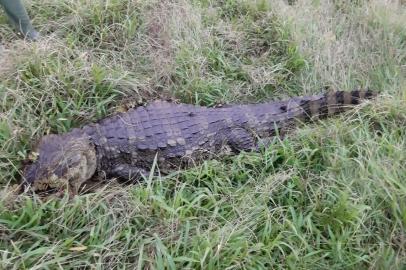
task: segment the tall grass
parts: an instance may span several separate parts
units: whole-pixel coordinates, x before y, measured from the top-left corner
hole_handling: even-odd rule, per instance
[[[30,0],[25,2],[34,24],[44,36],[36,43],[24,43],[7,25],[5,15],[0,15],[0,175],[0,269],[125,269],[235,269],[403,269],[406,265],[406,24],[406,9],[403,1],[367,0],[354,1],[332,0],[325,1],[205,0],[143,1]],[[164,177],[154,177],[134,186],[122,186],[113,181],[96,192],[69,199],[42,201],[37,197],[15,196],[11,188],[18,180],[21,162],[40,137],[51,132],[62,132],[156,98],[169,98],[186,102],[211,106],[221,103],[245,103],[319,92],[324,87],[347,90],[366,85],[381,93],[378,99],[337,118],[299,127],[283,140],[275,138],[270,147],[258,153],[243,153],[235,157],[209,161],[199,166]]]

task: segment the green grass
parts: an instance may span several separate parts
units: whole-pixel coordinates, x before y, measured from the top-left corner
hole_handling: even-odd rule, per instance
[[[406,269],[406,71],[406,6],[399,1],[325,1],[303,0],[292,1],[236,0],[213,1],[207,0],[145,1],[30,0],[25,2],[34,24],[43,34],[43,39],[35,43],[25,43],[5,24],[6,18],[0,13],[0,183],[0,269],[242,269]],[[161,97],[210,106],[220,103],[245,103],[319,92],[324,87],[348,90],[367,85],[383,94],[377,100],[337,118],[298,127],[284,140],[275,139],[269,148],[257,153],[243,153],[238,156],[209,161],[195,168],[174,173],[168,177],[154,177],[138,185],[124,186],[113,183],[95,193],[45,202],[34,196],[14,196],[10,186],[18,182],[21,162],[43,134],[62,132],[112,114],[123,108]]]

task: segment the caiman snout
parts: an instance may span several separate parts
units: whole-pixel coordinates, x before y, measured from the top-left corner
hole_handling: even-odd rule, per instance
[[[93,176],[96,170],[97,165],[96,152],[94,146],[86,135],[77,130],[61,135],[49,135],[42,138],[37,150],[32,153],[33,159],[31,164],[26,165],[23,171],[23,184],[36,192],[44,192],[49,193],[56,192],[68,189],[71,194],[76,194],[81,184]]]

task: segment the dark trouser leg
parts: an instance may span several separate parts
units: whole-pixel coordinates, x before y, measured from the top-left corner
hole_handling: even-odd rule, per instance
[[[12,23],[14,27],[24,35],[24,37],[30,40],[35,40],[39,38],[39,33],[34,29],[31,23],[25,8],[20,0],[0,0],[0,3],[3,7],[5,11]]]

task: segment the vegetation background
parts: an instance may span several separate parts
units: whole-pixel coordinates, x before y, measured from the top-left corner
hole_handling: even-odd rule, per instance
[[[0,269],[135,269],[406,269],[406,6],[404,1],[388,0],[272,0],[32,0],[25,3],[34,23],[44,37],[36,43],[23,42],[9,26],[4,13],[0,13],[0,183]],[[299,127],[285,140],[274,139],[272,146],[260,153],[243,153],[238,156],[206,162],[200,166],[165,177],[155,177],[133,186],[110,185],[96,193],[43,202],[36,197],[14,196],[9,187],[17,182],[21,162],[42,135],[53,132],[62,132],[158,97],[211,106],[221,103],[257,102],[319,92],[325,87],[348,90],[368,86],[382,94],[378,99],[340,117]]]

